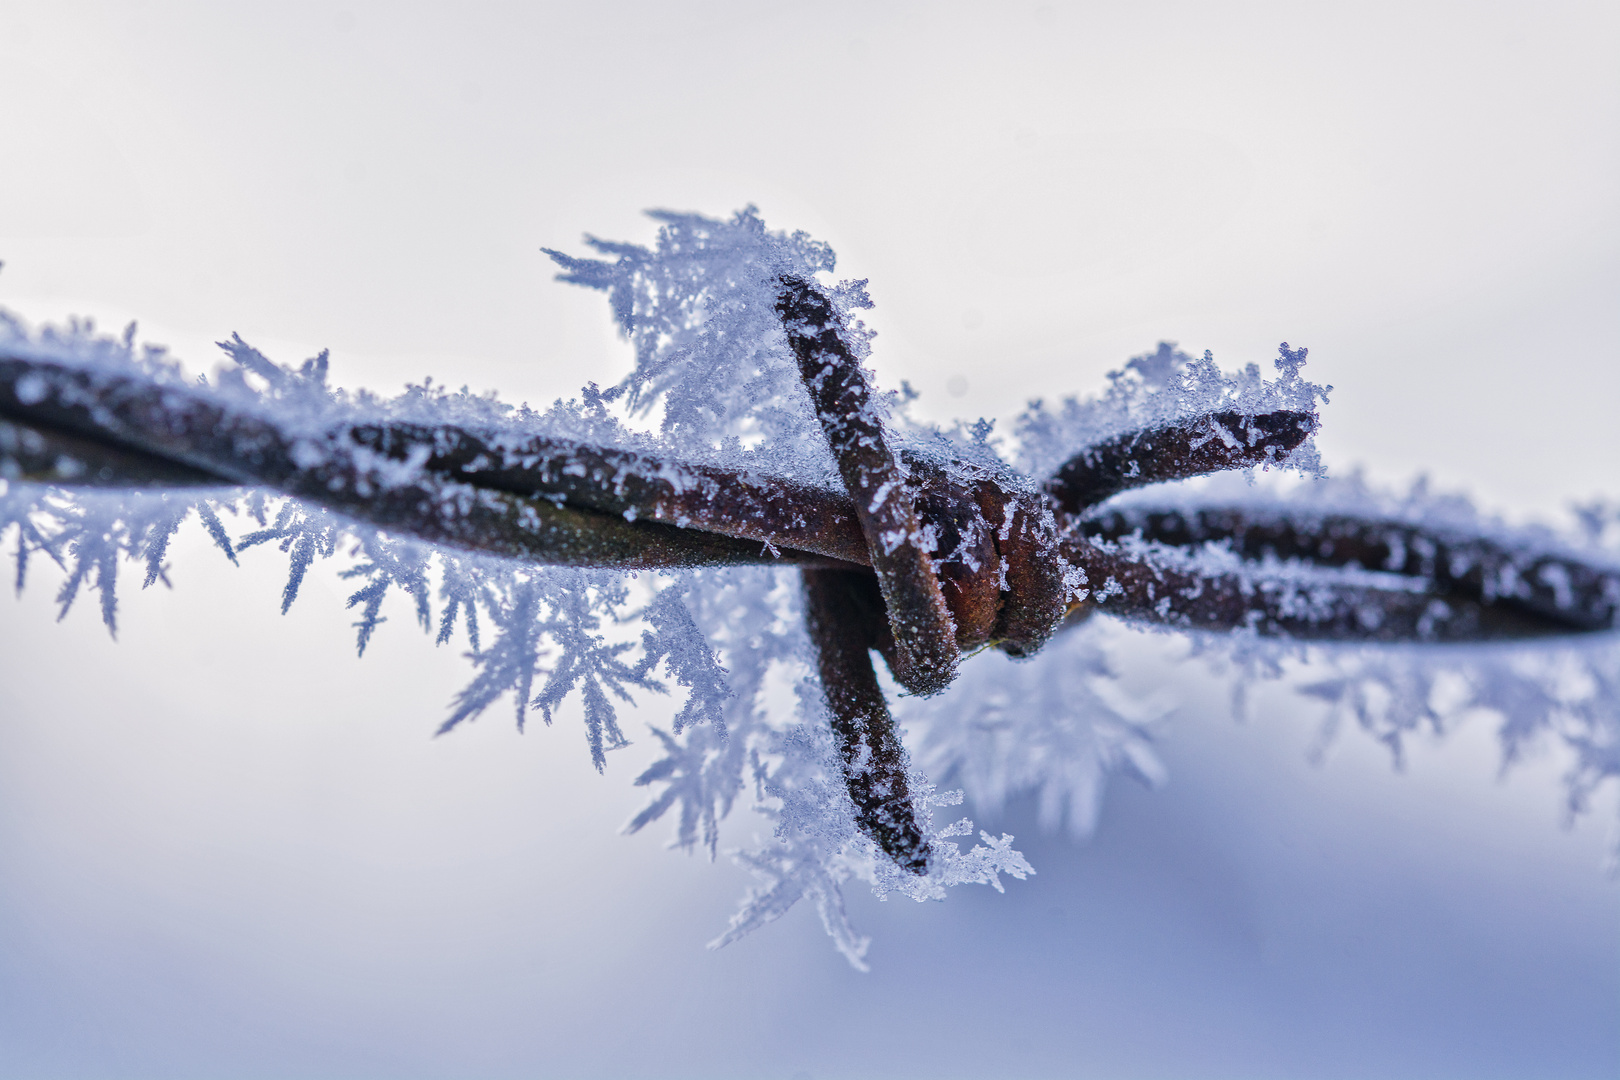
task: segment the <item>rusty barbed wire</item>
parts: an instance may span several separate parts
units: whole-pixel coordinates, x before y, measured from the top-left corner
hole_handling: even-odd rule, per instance
[[[1317,415],[1295,409],[1209,412],[1088,445],[1038,481],[970,464],[897,452],[836,308],[813,281],[784,275],[775,305],[845,488],[840,491],[750,470],[670,460],[658,454],[511,431],[354,418],[294,433],[244,402],[139,374],[93,370],[46,358],[0,355],[0,478],[65,487],[142,488],[264,487],[433,544],[550,565],[626,569],[791,565],[801,568],[807,626],[858,827],[903,869],[927,874],[931,853],[909,790],[905,754],[871,659],[875,650],[907,692],[933,695],[950,685],[963,654],[987,647],[1028,656],[1065,625],[1099,612],[1172,627],[1332,641],[1461,642],[1601,631],[1620,622],[1620,572],[1564,553],[1513,551],[1484,536],[1338,512],[1271,513],[1252,507],[1098,509],[1127,488],[1280,462],[1318,429]],[[1295,586],[1252,569],[1269,563],[1379,572]],[[1194,557],[1212,544],[1227,553],[1231,567]]]

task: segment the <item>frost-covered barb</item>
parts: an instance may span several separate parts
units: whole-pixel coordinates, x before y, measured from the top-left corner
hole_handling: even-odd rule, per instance
[[[1196,359],[1163,341],[1153,353],[1131,359],[1122,370],[1110,374],[1106,392],[1094,398],[1066,397],[1055,412],[1037,399],[1018,420],[1019,462],[1030,475],[1051,477],[1047,487],[1069,512],[1076,513],[1124,488],[1232,468],[1284,466],[1320,476],[1321,464],[1312,442],[1292,432],[1315,433],[1318,402],[1326,403],[1333,387],[1317,385],[1300,376],[1309,350],[1282,345],[1275,363],[1279,378],[1266,380],[1259,365],[1251,362],[1235,377],[1222,371],[1208,352]]]
[[[162,352],[76,324],[35,334],[7,316],[0,324],[0,527],[15,532],[19,584],[36,553],[64,568],[63,610],[88,586],[113,627],[119,559],[144,563],[146,584],[165,579],[169,538],[193,512],[227,558],[272,545],[289,557],[284,611],[314,560],[347,555],[362,652],[396,590],[442,643],[464,628],[475,672],[440,730],[455,728],[510,694],[520,728],[534,710],[549,724],[565,700],[579,700],[594,764],[628,741],[616,709],[639,694],[686,691],[670,730],[653,731],[664,755],[637,778],[651,798],[627,830],[673,815],[676,846],[718,852],[722,820],[746,796],[774,825],[771,840],[737,857],[761,878],[721,944],[812,897],[837,945],[859,966],[867,945],[844,918],[841,888],[852,877],[917,900],[1031,871],[1006,836],[960,850],[967,819],[936,828],[932,810],[952,803],[913,762],[872,658],[879,655],[907,697],[902,715],[923,732],[918,761],[989,807],[1034,790],[1048,822],[1088,831],[1107,775],[1161,776],[1152,740],[1165,706],[1130,701],[1112,674],[1110,627],[1125,622],[1177,633],[1246,682],[1312,660],[1335,671],[1303,686],[1392,745],[1417,723],[1442,724],[1439,685],[1463,680],[1460,701],[1501,710],[1508,756],[1547,729],[1572,750],[1571,807],[1617,773],[1615,636],[1620,590],[1613,508],[1590,507],[1581,538],[1506,527],[1426,492],[1389,500],[1352,483],[1325,483],[1313,443],[1328,390],[1302,377],[1307,351],[1282,344],[1270,379],[1253,363],[1235,375],[1167,345],[1129,362],[1099,398],[1032,405],[1018,423],[1016,455],[1003,459],[985,422],[947,432],[917,426],[873,380],[865,282],[825,283],[834,254],[803,234],[771,233],[751,208],[727,220],[664,212],[654,246],[589,241],[599,259],[552,253],[567,281],[607,292],[636,364],[621,384],[537,411],[424,383],[391,400],[334,388],[325,352],[295,368],[278,365],[236,336],[221,344],[231,364],[213,381],[188,379]],[[1279,468],[1318,478],[1287,499],[1255,489],[1169,484],[1213,473]],[[799,707],[781,717],[772,693],[796,685]],[[970,659],[986,649],[1029,660]]]

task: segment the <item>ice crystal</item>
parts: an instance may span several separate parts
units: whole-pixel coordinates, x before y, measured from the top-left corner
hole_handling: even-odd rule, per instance
[[[931,775],[962,785],[977,807],[992,812],[1020,794],[1035,794],[1042,826],[1051,829],[1066,827],[1075,838],[1088,837],[1096,825],[1102,796],[1110,776],[1127,774],[1153,787],[1163,782],[1166,771],[1155,750],[1156,732],[1172,705],[1164,698],[1133,699],[1120,688],[1114,651],[1120,636],[1117,622],[1097,620],[1066,632],[1035,657],[1021,662],[990,655],[964,668],[961,680],[949,696],[925,702],[912,699],[901,714],[920,735],[919,759]]]
[[[771,233],[752,206],[728,220],[659,211],[650,215],[662,223],[654,248],[587,238],[588,245],[613,259],[582,259],[547,249],[564,271],[560,280],[606,291],[619,328],[635,347],[635,367],[613,391],[624,394],[631,413],[644,415],[661,409],[660,433],[688,456],[723,449],[760,451],[750,462],[836,485],[836,471],[804,389],[774,306],[782,275],[808,277],[835,269],[833,250],[803,233]],[[847,314],[871,304],[860,281],[833,288],[834,302]],[[868,338],[857,319],[846,320],[863,355]]]

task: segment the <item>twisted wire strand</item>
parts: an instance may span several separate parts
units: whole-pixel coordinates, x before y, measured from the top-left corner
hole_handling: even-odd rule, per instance
[[[431,543],[545,564],[622,569],[789,564],[801,568],[808,630],[858,827],[904,870],[926,875],[932,856],[910,793],[905,756],[870,655],[882,655],[902,688],[931,694],[949,685],[962,653],[992,644],[1016,656],[1034,653],[1059,627],[1098,612],[1180,628],[1335,641],[1460,642],[1604,631],[1620,623],[1620,569],[1564,551],[1511,547],[1488,536],[1350,514],[1239,507],[1108,510],[1098,504],[1131,487],[1278,462],[1318,428],[1314,412],[1209,413],[1084,447],[1037,487],[1019,476],[895,454],[836,309],[812,282],[784,277],[777,307],[847,490],[834,491],[763,473],[669,460],[656,454],[524,433],[354,418],[296,434],[252,405],[136,372],[90,370],[39,357],[0,355],[0,478],[65,487],[167,489],[247,486],[271,489]],[[1277,565],[1343,570],[1344,576],[1291,580]],[[1237,569],[1198,557],[1212,545],[1227,553]]]

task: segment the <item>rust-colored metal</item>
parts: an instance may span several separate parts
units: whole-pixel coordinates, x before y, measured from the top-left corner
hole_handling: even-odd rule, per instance
[[[1043,499],[1032,492],[987,482],[978,491],[980,507],[992,527],[1005,570],[1005,582],[994,635],[998,648],[1014,656],[1032,656],[1055,633],[1065,612],[1069,589],[1067,582],[1068,564],[1063,560],[1053,515]]]
[[[918,516],[934,534],[934,553],[930,562],[955,625],[955,639],[960,650],[971,651],[982,647],[994,638],[1000,610],[1003,563],[996,542],[995,530],[978,503],[978,484],[971,485],[952,478],[946,468],[939,463],[908,458],[909,480]]]
[[[421,468],[478,486],[523,495],[560,496],[567,505],[637,521],[650,521],[732,537],[862,565],[869,563],[866,541],[849,496],[762,472],[680,463],[640,451],[595,446],[558,438],[475,432],[457,427],[370,423],[348,428],[353,441],[398,461],[419,460]]]
[[[374,449],[353,438],[347,426],[292,436],[267,419],[182,386],[164,385],[139,377],[92,372],[48,362],[0,357],[0,416],[13,436],[0,442],[0,458],[18,476],[60,484],[138,487],[261,485],[326,506],[360,520],[440,544],[546,564],[631,569],[773,564],[849,566],[848,562],[819,553],[765,545],[719,532],[690,529],[567,505],[566,500],[485,487],[434,470],[382,468]]]
[[[1071,619],[1100,611],[1130,620],[1203,631],[1248,631],[1264,636],[1319,641],[1458,643],[1531,638],[1571,632],[1571,627],[1519,607],[1425,589],[1421,580],[1384,586],[1347,582],[1329,587],[1317,579],[1293,584],[1274,576],[1258,581],[1239,574],[1195,573],[1149,552],[1131,551],[1078,536],[1066,536],[1062,543],[1065,557],[1085,567],[1093,587],[1091,597],[1070,607]]]
[[[917,819],[906,776],[904,752],[874,670],[870,651],[876,644],[874,632],[885,625],[884,600],[871,573],[808,569],[801,571],[805,595],[807,627],[816,652],[818,673],[839,752],[845,783],[855,809],[856,825],[904,870],[919,875],[928,873],[930,850]]]
[[[858,359],[844,338],[841,318],[831,301],[812,282],[784,275],[776,305],[815,409],[857,513],[884,601],[894,641],[891,667],[898,683],[919,696],[940,692],[952,681],[960,657],[955,626],[938,577],[920,517],[899,462],[889,445]]]
[[[45,430],[0,417],[0,479],[74,487],[126,489],[133,488],[201,488],[221,486],[221,481],[210,473],[141,452],[65,432]]]
[[[1258,414],[1218,411],[1144,431],[1128,433],[1082,450],[1059,468],[1046,483],[1045,489],[1061,512],[1075,516],[1119,492],[1144,485],[1278,462],[1318,429],[1319,423],[1314,413],[1280,410]]]
[[[1518,552],[1491,539],[1401,522],[1327,513],[1313,515],[1303,508],[1290,507],[1287,516],[1256,507],[1215,507],[1118,511],[1083,522],[1084,532],[1107,541],[1132,535],[1163,544],[1185,547],[1220,541],[1245,559],[1297,560],[1323,566],[1354,567],[1400,575],[1422,583],[1425,591],[1451,604],[1489,607],[1505,629],[1522,622],[1528,632],[1590,632],[1613,628],[1620,613],[1620,569],[1593,565],[1573,556],[1544,551]]]
[[[1014,655],[1028,655],[1038,650],[1057,628],[1065,612],[1066,588],[1053,517],[1042,496],[989,469],[906,456],[920,516],[936,537],[934,567],[957,627],[956,641],[967,652],[992,644]]]

